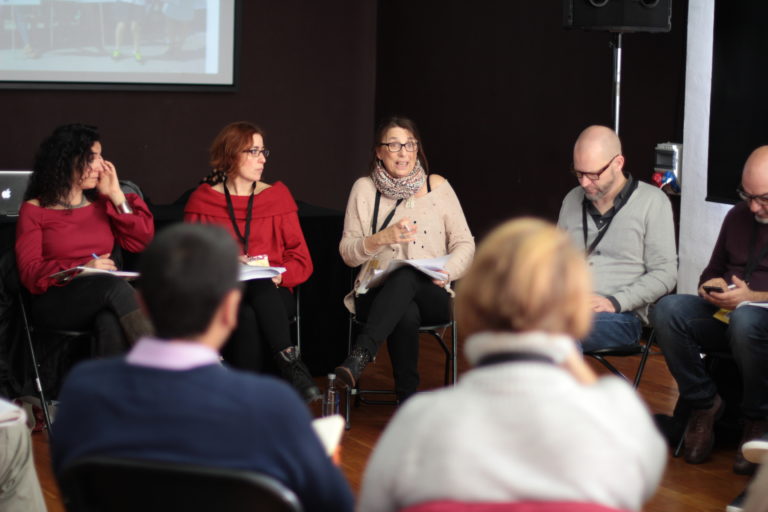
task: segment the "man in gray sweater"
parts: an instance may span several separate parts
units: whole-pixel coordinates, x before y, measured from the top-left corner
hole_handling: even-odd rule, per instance
[[[589,126],[579,136],[574,147],[572,172],[580,184],[566,195],[560,211],[558,225],[569,233],[578,246],[584,247],[592,275],[594,291],[592,305],[595,314],[592,332],[582,341],[583,351],[634,344],[640,338],[643,323],[647,321],[648,306],[675,288],[677,276],[677,258],[672,210],[668,197],[657,188],[635,179],[623,170],[625,161],[618,135],[612,129],[602,126]]]

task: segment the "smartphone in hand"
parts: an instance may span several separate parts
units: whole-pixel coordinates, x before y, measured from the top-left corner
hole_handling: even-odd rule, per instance
[[[710,293],[714,292],[723,293],[724,291],[722,287],[718,286],[710,286],[706,285],[702,287],[703,289],[706,293]]]

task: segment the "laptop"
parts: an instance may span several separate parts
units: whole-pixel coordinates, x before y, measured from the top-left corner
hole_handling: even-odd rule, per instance
[[[24,200],[24,196],[32,171],[14,170],[0,170],[0,216],[14,217],[18,216],[20,208]]]

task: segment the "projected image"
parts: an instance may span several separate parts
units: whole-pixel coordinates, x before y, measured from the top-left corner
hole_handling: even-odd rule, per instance
[[[67,82],[189,84],[231,85],[233,80],[234,0],[0,0],[0,82]]]

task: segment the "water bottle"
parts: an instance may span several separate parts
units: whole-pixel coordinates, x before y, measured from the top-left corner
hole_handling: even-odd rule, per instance
[[[340,395],[336,385],[336,376],[333,372],[328,375],[328,385],[324,395],[322,409],[322,416],[332,416],[340,413]]]

